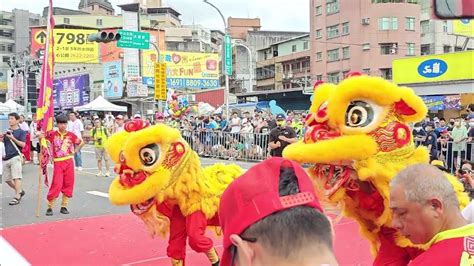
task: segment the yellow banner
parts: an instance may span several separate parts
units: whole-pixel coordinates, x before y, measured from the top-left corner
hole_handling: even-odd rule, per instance
[[[457,35],[461,35],[469,37],[474,37],[474,20],[466,19],[463,19],[459,20],[454,20],[453,23],[453,33]]]
[[[394,60],[392,64],[393,72],[393,81],[397,84],[424,83],[433,82],[471,79],[474,75],[473,64],[474,66],[474,51],[466,51],[464,52],[459,52],[435,55],[406,58]]]
[[[151,50],[142,50],[142,77],[146,77],[150,78],[154,77],[154,65],[156,61],[157,63],[157,55],[155,50],[153,49],[154,50],[149,49]]]
[[[99,45],[95,42],[88,42],[87,39],[90,34],[98,33],[96,30],[70,29],[54,29],[54,47],[55,63],[99,63]],[[31,30],[32,38],[32,54],[39,59],[44,53],[46,38],[46,29],[37,28]]]

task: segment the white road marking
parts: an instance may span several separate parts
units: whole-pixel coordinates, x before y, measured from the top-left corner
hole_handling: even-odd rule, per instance
[[[126,266],[138,264],[147,262],[160,260],[165,259],[169,259],[169,257],[167,256],[159,256],[161,257],[157,257],[143,260],[127,263],[122,265],[125,266]],[[197,253],[193,250],[189,251],[186,251],[186,254],[193,253]],[[215,245],[214,248],[222,247],[224,245],[220,244],[222,245]]]
[[[106,193],[98,191],[87,191],[86,193],[93,195],[102,197],[107,198],[109,197],[108,193]]]
[[[0,235],[0,254],[9,254],[5,256],[0,256],[0,265],[9,266],[16,266],[31,265],[23,256],[2,237]]]

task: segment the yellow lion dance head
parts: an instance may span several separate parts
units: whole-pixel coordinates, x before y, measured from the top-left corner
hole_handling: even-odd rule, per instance
[[[303,141],[288,146],[283,153],[283,157],[303,163],[314,164],[309,170],[319,191],[322,191],[330,202],[344,204],[344,214],[357,220],[361,225],[362,230],[372,243],[375,251],[378,247],[376,235],[382,226],[391,227],[391,215],[389,207],[389,182],[400,171],[408,165],[418,163],[428,163],[428,151],[423,147],[415,148],[411,131],[407,124],[423,120],[427,113],[427,109],[421,98],[417,96],[410,88],[400,87],[381,78],[357,75],[342,81],[339,85],[326,84],[319,85],[315,90],[314,97],[306,123],[307,129]],[[454,178],[449,177],[458,193],[460,189]],[[461,204],[466,204],[466,196],[459,193]]]

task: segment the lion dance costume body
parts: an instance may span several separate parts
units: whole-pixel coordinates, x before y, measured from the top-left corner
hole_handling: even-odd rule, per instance
[[[242,169],[236,165],[229,165],[217,164],[202,169],[198,156],[181,136],[178,130],[169,127],[163,124],[152,126],[141,120],[136,120],[125,124],[125,131],[114,134],[107,142],[106,148],[112,159],[116,164],[115,171],[119,176],[113,181],[109,189],[109,197],[111,202],[116,205],[130,205],[132,212],[138,216],[144,221],[152,235],[166,236],[169,232],[169,243],[166,254],[172,259],[172,265],[184,265],[186,246],[187,239],[191,248],[197,252],[206,253],[212,265],[218,265],[219,259],[212,240],[204,235],[207,226],[219,226],[218,212],[220,196],[228,185],[236,178],[242,174]]]
[[[409,88],[397,86],[381,78],[355,75],[343,81],[339,85],[327,84],[315,85],[314,98],[305,123],[308,127],[303,141],[287,146],[282,156],[303,163],[315,164],[308,170],[319,191],[324,192],[326,200],[343,206],[343,215],[354,219],[359,223],[362,235],[369,240],[373,254],[377,254],[373,265],[407,265],[409,261],[421,252],[423,247],[414,247],[409,240],[402,236],[391,227],[391,213],[389,207],[389,183],[402,169],[411,164],[428,163],[429,157],[427,150],[423,147],[416,148],[413,142],[411,131],[407,124],[420,121],[425,117],[427,110],[422,100]],[[468,198],[462,193],[463,189],[453,176],[447,175],[457,193],[462,207],[468,203]]]

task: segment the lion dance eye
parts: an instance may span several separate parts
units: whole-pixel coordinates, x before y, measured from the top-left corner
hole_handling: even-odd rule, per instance
[[[373,120],[375,115],[374,110],[370,104],[363,101],[354,101],[350,103],[347,109],[346,114],[345,125],[351,127],[364,127],[370,124]]]
[[[147,167],[151,166],[156,163],[159,157],[160,153],[160,149],[158,145],[154,144],[150,144],[141,149],[139,153],[142,164]]]
[[[124,152],[120,152],[119,156],[119,160],[121,163],[125,163],[126,159],[125,161],[125,157],[123,153]]]

